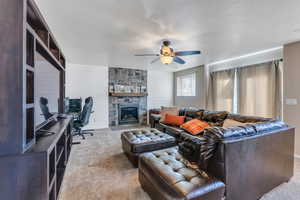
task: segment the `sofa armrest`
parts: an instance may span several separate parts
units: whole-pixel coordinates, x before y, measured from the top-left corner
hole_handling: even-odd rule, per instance
[[[200,153],[201,145],[203,145],[206,143],[205,139],[206,138],[193,136],[187,133],[183,132],[180,136],[179,143],[178,142],[179,151],[183,157],[190,161],[191,162],[198,162],[198,161],[200,157]]]
[[[194,136],[187,133],[183,133],[181,134],[178,146],[179,146],[179,151],[185,158],[191,162],[196,162],[199,166],[201,169],[206,170],[207,167],[209,162],[210,158],[213,157],[216,148],[222,137],[219,135],[214,133],[209,129],[205,129],[202,135],[200,136]]]
[[[160,119],[161,119],[161,115],[159,114],[150,114],[149,120],[151,128],[155,128],[157,123],[159,123]]]

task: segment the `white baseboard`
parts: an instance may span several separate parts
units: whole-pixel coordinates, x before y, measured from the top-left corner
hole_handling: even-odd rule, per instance
[[[294,157],[300,159],[300,155],[296,154],[295,153]]]

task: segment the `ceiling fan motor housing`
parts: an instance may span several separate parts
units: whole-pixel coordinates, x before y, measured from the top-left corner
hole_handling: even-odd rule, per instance
[[[168,40],[165,40],[162,42],[164,46],[168,46],[172,43]]]

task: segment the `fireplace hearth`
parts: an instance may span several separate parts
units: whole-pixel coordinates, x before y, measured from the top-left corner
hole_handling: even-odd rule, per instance
[[[139,123],[139,112],[138,114],[139,109],[139,105],[137,104],[120,104],[119,107],[119,115],[118,119],[119,123],[117,124],[121,125],[130,124],[134,124]]]

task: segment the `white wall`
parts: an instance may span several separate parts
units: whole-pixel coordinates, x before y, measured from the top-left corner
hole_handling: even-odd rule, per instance
[[[49,111],[52,113],[57,113],[58,111],[58,102],[60,95],[60,72],[51,64],[44,58],[39,54],[37,54],[36,61],[35,72],[36,76],[34,76],[35,82],[34,80],[35,87],[34,85],[35,91],[34,93],[35,97],[35,125],[37,125],[41,123],[45,120],[39,105],[40,97],[44,97],[48,99],[48,103]]]
[[[92,96],[94,101],[94,105],[93,109],[94,113],[92,113],[89,124],[84,129],[95,129],[108,128],[108,67],[100,66],[92,66],[72,64],[68,64],[66,72],[66,97],[75,98],[80,98],[80,97],[84,100],[87,96]]]
[[[173,106],[173,72],[160,71],[156,70],[149,70],[148,73],[148,94],[149,92],[148,101],[148,109],[155,108],[160,108],[160,106]]]
[[[84,128],[87,129],[94,129],[107,128],[109,127],[108,100],[108,67],[100,66],[92,66],[73,64],[68,64],[66,72],[66,97],[75,98],[81,98],[83,99],[91,95],[94,99],[94,112],[91,117],[89,125]],[[160,108],[160,106],[173,106],[173,72],[150,70],[152,71],[148,71],[148,91],[149,95],[147,101],[148,105],[148,109],[155,108]]]

